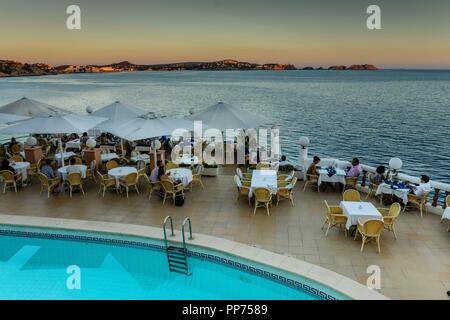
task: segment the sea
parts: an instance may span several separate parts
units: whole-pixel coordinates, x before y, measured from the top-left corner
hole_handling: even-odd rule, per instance
[[[76,112],[85,113],[88,106],[97,109],[114,102],[119,101],[164,115],[183,117],[189,115],[190,110],[197,111],[221,101],[234,105],[267,118],[280,130],[281,147],[288,160],[295,161],[299,158],[299,138],[304,135],[310,138],[309,154],[346,160],[358,157],[362,163],[374,166],[387,164],[392,157],[400,157],[403,162],[402,172],[413,175],[427,174],[434,180],[450,183],[450,70],[311,71],[200,71],[79,74],[34,77],[0,78],[0,106],[9,103],[25,96]]]

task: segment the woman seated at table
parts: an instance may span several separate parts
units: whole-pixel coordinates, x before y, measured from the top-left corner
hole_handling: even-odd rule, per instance
[[[4,159],[2,162],[0,169],[0,171],[9,171],[13,173],[16,181],[17,181],[21,178],[20,177],[17,173],[15,169],[11,166],[9,161],[8,159]]]
[[[310,175],[318,175],[318,169],[317,167],[320,162],[320,158],[318,156],[314,156],[313,161],[309,167],[307,171],[307,174]]]
[[[72,173],[78,173],[82,174],[82,171],[80,167],[76,165],[76,159],[77,158],[73,157],[69,159],[69,164],[66,169],[67,175],[67,176],[71,174]]]
[[[385,174],[386,168],[383,166],[378,166],[376,169],[376,173],[371,177],[371,181],[370,182],[376,185],[379,185],[386,179]]]
[[[45,163],[40,170],[40,172],[46,176],[50,182],[55,181],[57,181],[59,184],[59,179],[57,175],[55,173],[52,166],[52,161],[51,159],[47,159],[46,158]],[[58,189],[54,189],[55,192],[58,192]]]
[[[170,178],[170,172],[166,173],[165,170],[165,166],[161,161],[161,166],[158,167],[158,179],[159,181],[164,180],[169,180]]]
[[[351,167],[350,168],[347,172],[346,177],[359,177],[362,171],[362,169],[360,165],[359,160],[358,158],[354,158],[351,163]]]

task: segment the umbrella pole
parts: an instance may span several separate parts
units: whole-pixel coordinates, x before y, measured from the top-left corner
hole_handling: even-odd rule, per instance
[[[61,167],[64,167],[64,158],[63,149],[61,137],[59,137],[58,141],[60,148],[61,163]]]

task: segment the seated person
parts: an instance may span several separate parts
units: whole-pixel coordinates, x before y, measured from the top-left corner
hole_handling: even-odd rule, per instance
[[[371,181],[370,182],[376,185],[378,185],[382,183],[385,179],[385,174],[386,168],[383,166],[378,166],[376,169],[376,173],[371,177]]]
[[[86,144],[87,140],[89,140],[89,136],[88,136],[87,132],[84,132],[81,138],[80,137],[80,141],[82,144]]]
[[[44,164],[40,170],[41,173],[47,176],[48,179],[51,180],[57,178],[51,165],[52,163],[51,159],[46,159]]]
[[[18,143],[14,137],[12,137],[9,143],[9,148],[12,148],[13,146],[18,144]]]
[[[320,162],[320,158],[318,156],[314,156],[313,161],[309,167],[306,173],[310,175],[318,175],[318,169],[317,167]]]
[[[279,163],[279,166],[284,166],[289,165],[289,161],[288,163],[287,159],[285,155],[282,155],[281,160]]]
[[[2,162],[2,164],[0,168],[0,171],[11,171],[14,175],[16,174],[16,170],[12,167],[11,168],[10,163],[8,159],[4,159]]]
[[[421,175],[420,180],[420,182],[418,186],[412,186],[412,190],[414,195],[418,198],[420,198],[432,190],[430,182],[430,178],[426,175]]]
[[[70,158],[69,163],[70,163],[68,167],[66,168],[67,176],[72,173],[78,173],[82,174],[82,170],[81,170],[80,166],[76,165],[76,160],[73,156],[73,158]]]
[[[346,177],[359,177],[362,171],[362,169],[359,163],[359,159],[358,158],[354,158],[351,163],[351,167],[347,172]]]
[[[161,166],[163,166],[163,163],[160,159],[159,161],[158,159],[157,164],[153,170],[151,172],[150,176],[150,180],[152,184],[156,184],[159,183],[160,179],[159,171]]]
[[[165,172],[165,165],[162,164],[158,169],[158,181],[165,180],[169,180],[170,172],[168,173]]]

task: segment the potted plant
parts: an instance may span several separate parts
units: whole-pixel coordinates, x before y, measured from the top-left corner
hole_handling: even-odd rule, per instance
[[[219,175],[219,169],[217,164],[215,163],[211,164],[203,163],[204,170],[203,171],[202,175],[205,176],[209,176],[214,177]]]

